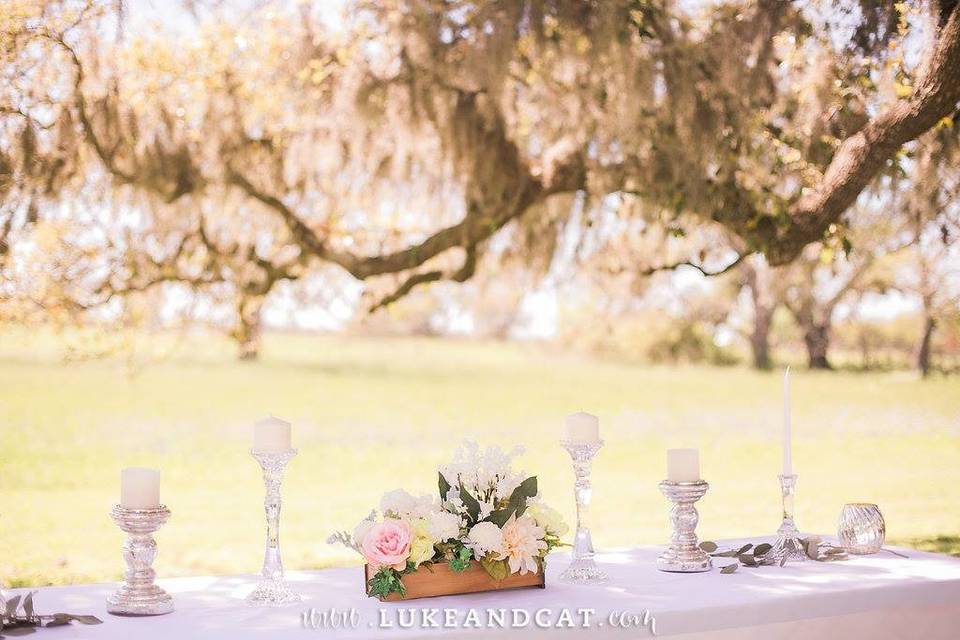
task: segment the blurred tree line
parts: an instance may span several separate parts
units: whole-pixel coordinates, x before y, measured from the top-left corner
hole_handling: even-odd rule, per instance
[[[132,0],[6,0],[0,20],[0,311],[5,321],[133,327],[176,313],[182,321],[212,321],[229,329],[245,359],[257,357],[265,304],[280,292],[301,308],[324,310],[374,330],[427,332],[452,323],[451,312],[471,316],[475,333],[505,336],[519,323],[530,293],[549,284],[562,302],[561,335],[587,336],[620,324],[657,338],[645,353],[650,358],[729,360],[722,332],[743,334],[755,367],[771,367],[771,334],[789,317],[814,368],[830,368],[829,347],[838,340],[858,342],[864,364],[874,363],[878,333],[849,338],[837,315],[866,296],[896,291],[919,301],[921,325],[911,340],[915,366],[926,375],[936,349],[955,348],[958,299],[958,102],[960,98],[960,9],[955,1],[817,0],[812,1],[530,0],[344,0],[334,20],[326,3],[258,0],[171,3],[160,8]],[[683,271],[712,279],[707,294],[655,293]]]

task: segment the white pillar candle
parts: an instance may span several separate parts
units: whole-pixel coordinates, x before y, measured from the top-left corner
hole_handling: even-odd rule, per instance
[[[134,467],[121,469],[121,494],[120,503],[122,507],[130,509],[151,509],[159,506],[159,491],[160,471],[155,469]]]
[[[575,443],[594,443],[599,441],[599,421],[597,417],[588,413],[582,412],[577,412],[566,417],[564,435],[564,441]]]
[[[667,477],[670,482],[695,482],[700,480],[699,454],[697,449],[687,448],[681,449],[667,449]]]
[[[783,383],[783,453],[782,474],[786,476],[792,475],[792,434],[791,430],[790,383],[790,369],[788,365],[785,371]]]
[[[255,423],[254,427],[253,450],[267,452],[285,451],[292,448],[291,437],[291,424],[274,416],[270,416]]]

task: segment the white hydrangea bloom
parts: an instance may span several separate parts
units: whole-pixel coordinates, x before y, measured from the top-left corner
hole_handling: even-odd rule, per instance
[[[473,551],[474,556],[477,560],[481,559],[491,552],[498,555],[502,555],[503,551],[503,539],[501,529],[495,524],[491,522],[479,522],[470,529],[465,545]]]
[[[523,452],[522,447],[516,447],[508,453],[497,447],[491,446],[482,451],[476,443],[468,440],[454,452],[453,462],[439,469],[452,488],[458,488],[461,483],[480,503],[506,499],[526,476],[523,472],[515,473],[511,470],[512,460]]]
[[[428,530],[430,534],[435,540],[443,542],[452,539],[458,538],[461,525],[461,518],[456,514],[443,511],[436,511],[427,516]]]
[[[406,491],[402,489],[395,489],[395,490],[384,493],[380,502],[380,509],[386,515],[399,516],[410,511],[415,503],[416,499]]]
[[[499,499],[508,499],[516,488],[520,485],[525,478],[522,474],[511,474],[498,478],[496,486],[496,497]]]
[[[381,499],[380,507],[383,515],[408,519],[422,518],[437,510],[433,497],[428,495],[423,495],[416,497],[401,488],[385,493]]]
[[[487,518],[494,509],[494,503],[487,501],[480,501],[480,510],[478,518],[480,520]]]

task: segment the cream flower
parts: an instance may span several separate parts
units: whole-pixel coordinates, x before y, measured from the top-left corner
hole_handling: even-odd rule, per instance
[[[543,527],[539,526],[531,516],[524,515],[519,518],[512,515],[502,528],[502,546],[504,558],[507,559],[512,573],[526,574],[528,572],[538,573],[537,558],[541,551],[547,549],[547,544],[542,539],[545,534]]]
[[[562,536],[569,531],[569,527],[564,521],[562,515],[556,510],[542,503],[536,502],[528,504],[526,511],[535,521],[537,525],[543,527],[545,531],[556,536]]]
[[[502,555],[503,551],[503,542],[501,529],[495,524],[491,522],[479,522],[470,529],[467,537],[466,546],[473,550],[474,556],[477,560],[484,558],[487,554],[492,553],[498,557]]]
[[[416,566],[431,559],[435,554],[434,544],[437,540],[431,535],[429,528],[429,523],[425,518],[420,518],[410,522],[413,534],[413,538],[411,542],[409,560],[413,562]]]

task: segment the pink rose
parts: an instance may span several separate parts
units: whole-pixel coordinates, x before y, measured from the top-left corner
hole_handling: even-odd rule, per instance
[[[412,537],[412,532],[409,525],[405,521],[394,519],[387,519],[382,522],[374,525],[365,535],[361,546],[363,555],[369,564],[377,568],[385,566],[391,567],[397,570],[403,570],[406,566],[406,561],[409,555]]]

